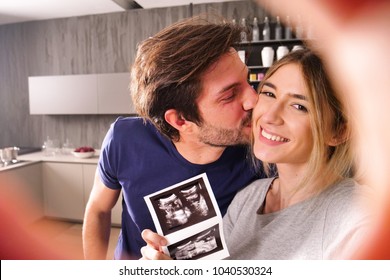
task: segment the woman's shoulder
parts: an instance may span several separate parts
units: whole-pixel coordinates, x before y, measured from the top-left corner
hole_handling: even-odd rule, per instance
[[[352,179],[346,179],[339,182],[334,185],[328,190],[327,195],[328,197],[332,197],[332,201],[338,201],[341,203],[346,200],[351,202],[351,198],[363,195],[363,191],[365,187],[365,186],[361,185],[356,181]]]
[[[246,217],[257,211],[264,201],[268,190],[270,185],[275,178],[266,178],[264,179],[259,179],[254,181],[244,188],[237,193],[229,207],[228,211],[228,215],[232,220],[236,220],[240,217]]]
[[[364,202],[367,196],[367,186],[360,184],[354,180],[348,179],[340,182],[331,188],[327,195],[327,198],[329,202],[328,207],[328,213],[336,212],[333,215],[338,216],[344,214],[359,217],[365,216],[364,211]]]
[[[237,193],[236,198],[237,199],[244,200],[249,199],[253,199],[253,197],[257,197],[267,193],[268,189],[272,182],[275,178],[262,178],[264,179],[259,179],[254,181],[247,186],[245,187]]]

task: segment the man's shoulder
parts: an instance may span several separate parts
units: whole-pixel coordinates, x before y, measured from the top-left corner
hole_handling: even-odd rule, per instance
[[[245,145],[232,145],[234,146],[230,146],[226,147],[225,152],[227,155],[231,156],[240,155],[246,158],[249,158],[250,152],[249,146]]]
[[[113,124],[116,127],[139,127],[143,128],[149,125],[150,125],[149,122],[140,117],[118,117]]]
[[[118,117],[113,124],[114,135],[118,133],[123,134],[127,134],[138,135],[144,133],[149,133],[151,132],[155,134],[158,133],[156,128],[148,121],[140,117]]]
[[[139,117],[120,117],[112,124],[111,131],[111,139],[116,143],[121,145],[123,144],[127,146],[132,145],[139,145],[143,146],[158,145],[170,143],[168,139],[160,133],[154,125],[149,121]]]

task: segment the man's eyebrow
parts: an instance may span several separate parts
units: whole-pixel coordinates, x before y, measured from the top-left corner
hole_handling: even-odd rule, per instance
[[[231,84],[221,89],[218,93],[221,94],[239,85],[239,83],[234,83],[232,84]]]
[[[238,82],[236,83],[234,83],[227,86],[223,88],[219,91],[217,92],[220,94],[221,94],[235,87],[240,85],[240,83]],[[245,72],[246,70],[246,75],[248,75],[249,71],[249,69],[246,65],[244,68]]]

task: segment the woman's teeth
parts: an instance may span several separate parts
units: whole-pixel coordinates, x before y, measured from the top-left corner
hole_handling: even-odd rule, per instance
[[[261,132],[262,136],[263,136],[268,139],[273,141],[282,142],[288,142],[289,140],[285,138],[282,137],[269,134],[263,130],[261,130]]]

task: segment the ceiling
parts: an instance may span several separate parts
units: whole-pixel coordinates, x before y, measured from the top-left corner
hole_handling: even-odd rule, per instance
[[[145,9],[152,8],[175,6],[188,5],[191,3],[196,4],[214,2],[218,2],[235,1],[233,0],[134,0],[67,0],[63,1],[53,0],[0,0],[0,25],[5,24],[29,21],[57,18],[62,18],[87,15],[107,13],[124,11],[132,6],[138,5]]]

